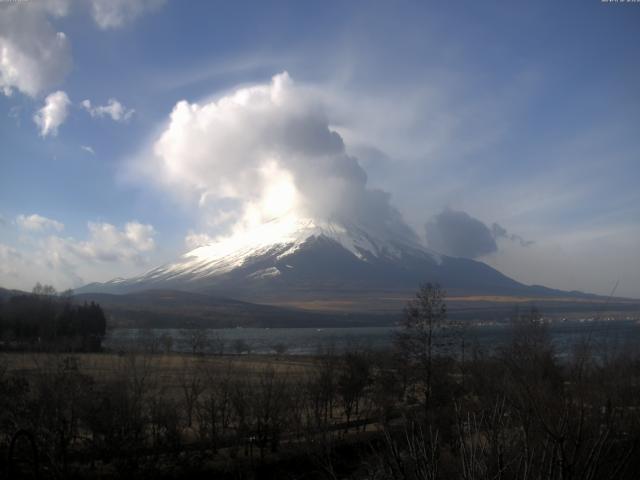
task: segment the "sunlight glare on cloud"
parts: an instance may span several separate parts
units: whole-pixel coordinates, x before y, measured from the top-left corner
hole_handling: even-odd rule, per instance
[[[239,88],[218,99],[204,103],[177,102],[164,129],[153,145],[153,154],[142,157],[142,171],[144,176],[157,180],[172,193],[182,195],[201,211],[203,216],[216,216],[220,203],[234,200],[237,224],[254,225],[291,212],[300,217],[345,219],[383,229],[390,228],[413,238],[413,234],[391,204],[387,193],[371,188],[367,185],[367,176],[356,158],[347,154],[342,138],[331,128],[320,97],[314,90],[294,83],[287,72],[273,76],[271,83]]]

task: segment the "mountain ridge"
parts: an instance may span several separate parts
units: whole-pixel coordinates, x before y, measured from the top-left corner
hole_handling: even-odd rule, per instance
[[[590,294],[563,291],[541,286],[529,286],[512,279],[482,262],[439,254],[423,246],[412,232],[398,232],[385,227],[360,225],[347,222],[321,221],[291,216],[285,216],[191,250],[175,261],[152,269],[141,275],[127,279],[118,278],[107,282],[90,284],[78,289],[78,293],[107,293],[120,294],[152,289],[169,289],[223,296],[251,302],[276,305],[289,303],[302,299],[338,299],[352,296],[412,293],[422,282],[440,283],[450,295],[516,295],[554,297],[582,297]]]

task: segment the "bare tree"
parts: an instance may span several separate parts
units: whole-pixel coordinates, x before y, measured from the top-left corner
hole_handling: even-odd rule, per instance
[[[439,285],[428,283],[421,286],[413,300],[409,301],[405,309],[402,325],[402,331],[398,333],[395,339],[395,347],[400,357],[404,360],[407,371],[412,371],[416,373],[413,379],[414,383],[421,387],[426,412],[429,408],[433,392],[434,359],[438,353],[437,348],[445,345],[454,331],[455,325],[447,321],[447,311],[445,301],[445,293]]]
[[[206,388],[201,374],[198,368],[194,368],[193,364],[185,359],[183,362],[182,374],[180,376],[180,385],[183,395],[187,423],[187,427],[191,428],[193,421],[193,414],[200,397]]]
[[[205,389],[203,393],[203,400],[197,404],[197,412],[200,437],[204,440],[209,442],[214,452],[217,451],[219,439],[225,435],[226,431],[229,427],[231,419],[231,393],[232,381],[234,374],[229,363],[226,368],[222,371],[214,367],[208,366],[204,370],[203,379],[205,383]]]
[[[410,423],[405,425],[395,433],[385,428],[384,433],[383,449],[376,451],[371,462],[366,465],[370,480],[436,480],[439,476],[439,452],[441,444],[438,431],[430,428],[426,431],[417,424]]]
[[[172,352],[173,346],[173,338],[170,334],[166,333],[163,333],[159,338],[159,342],[162,346],[165,354],[169,354]]]
[[[207,330],[202,328],[194,328],[190,329],[184,329],[182,332],[183,337],[185,338],[190,348],[193,355],[203,354],[209,342],[209,338]]]
[[[369,385],[371,377],[371,365],[369,357],[366,351],[351,350],[344,353],[342,357],[337,380],[337,391],[342,402],[343,409],[346,419],[345,431],[348,431],[350,422],[353,416],[358,416],[360,407],[360,403],[366,388]]]
[[[152,328],[147,327],[139,329],[137,333],[137,341],[143,352],[154,354],[158,352],[160,344],[160,340]]]
[[[287,403],[285,376],[281,371],[279,375],[274,368],[269,365],[262,370],[256,383],[253,387],[254,391],[252,398],[252,411],[254,418],[254,432],[262,459],[268,444],[271,448],[274,453],[279,448],[280,438],[286,421]]]

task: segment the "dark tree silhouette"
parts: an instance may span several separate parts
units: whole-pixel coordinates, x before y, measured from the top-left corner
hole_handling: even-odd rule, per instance
[[[48,346],[54,346],[58,348],[91,351],[99,350],[106,331],[106,318],[102,309],[99,305],[93,302],[80,305],[74,304],[71,292],[67,291],[59,295],[52,286],[37,284],[34,288],[32,294],[12,296],[1,308],[0,316],[3,320],[2,325],[3,335],[14,339],[16,343],[22,349],[29,345],[44,348]]]
[[[413,373],[408,380],[415,386],[422,389],[425,410],[428,410],[433,392],[434,358],[438,353],[436,349],[445,345],[453,332],[454,324],[447,321],[447,313],[444,290],[437,284],[426,283],[420,287],[415,296],[406,306],[402,324],[403,330],[396,335],[395,344],[396,351],[407,371]]]

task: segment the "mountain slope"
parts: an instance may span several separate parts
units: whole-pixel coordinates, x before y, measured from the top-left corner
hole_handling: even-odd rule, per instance
[[[438,282],[452,295],[507,295],[566,296],[567,293],[541,287],[526,286],[504,275],[483,263],[467,259],[444,256],[423,247],[410,232],[398,232],[352,224],[319,221],[288,216],[271,221],[256,228],[192,250],[175,262],[154,269],[138,277],[85,286],[78,292],[127,293],[151,289],[170,289],[227,296],[235,298],[274,304],[318,300],[337,300],[351,298],[373,298],[385,295],[411,293],[422,282]]]
[[[107,314],[109,327],[195,328],[274,327],[322,327],[376,325],[392,324],[398,315],[353,314],[341,315],[301,311],[296,309],[254,304],[223,297],[171,290],[146,290],[138,292],[118,295],[102,293],[88,293],[75,295],[73,300],[79,303],[92,301],[101,305]]]

